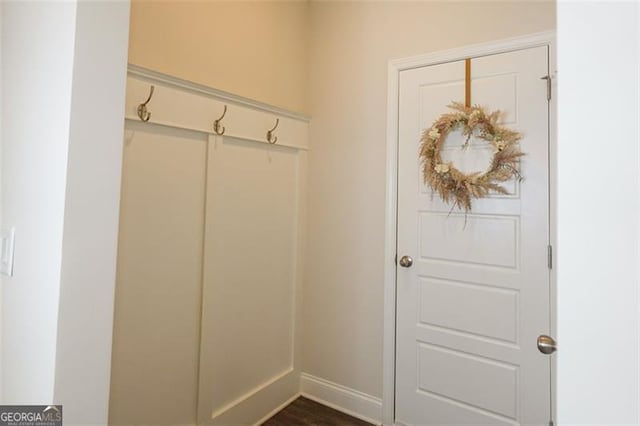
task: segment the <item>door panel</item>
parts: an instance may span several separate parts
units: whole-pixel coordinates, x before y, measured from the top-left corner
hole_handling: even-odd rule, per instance
[[[464,401],[468,404],[514,418],[517,410],[517,367],[509,364],[455,350],[420,342],[418,346],[418,361],[419,369],[418,380],[419,390],[428,394],[445,395],[455,400]],[[486,392],[485,388],[489,383],[495,391]],[[471,377],[475,379],[472,383],[468,382]]]
[[[460,61],[404,71],[400,75],[398,207],[398,256],[409,255],[416,260],[411,268],[397,268],[397,322],[396,417],[399,422],[409,425],[450,424],[547,424],[550,418],[550,359],[536,350],[537,335],[549,333],[549,271],[547,266],[548,220],[548,107],[545,82],[539,78],[547,75],[548,52],[546,47],[530,49],[472,59],[472,103],[503,112],[501,123],[522,132],[521,150],[526,153],[519,167],[525,180],[506,182],[509,195],[495,195],[473,202],[472,212],[454,210],[423,184],[418,153],[421,133],[453,102],[464,99],[464,62]],[[470,150],[460,150],[463,138],[459,131],[448,136],[442,156],[466,172],[485,169],[492,156],[491,146],[473,140]]]
[[[515,318],[518,312],[518,292],[514,290],[483,285],[423,277],[420,281],[420,324],[424,324],[445,329],[450,329],[476,336],[513,343],[517,342],[517,330]],[[483,311],[483,316],[474,318],[465,313]]]

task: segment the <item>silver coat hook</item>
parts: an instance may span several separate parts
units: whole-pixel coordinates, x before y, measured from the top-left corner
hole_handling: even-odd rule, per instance
[[[274,130],[275,131],[279,124],[279,118],[277,118],[275,124],[273,128],[267,131],[266,138],[267,142],[270,144],[274,144],[278,141],[278,137],[273,135]]]
[[[213,128],[215,133],[218,135],[222,135],[225,133],[226,127],[220,125],[221,121],[225,116],[227,111],[227,105],[224,105],[224,109],[222,115],[217,119],[214,122]]]
[[[139,105],[137,109],[137,113],[140,119],[144,122],[148,122],[151,116],[151,114],[147,109],[147,105],[150,101],[153,95],[154,91],[154,87],[152,84],[150,87],[150,92],[148,97],[146,101],[140,104]]]

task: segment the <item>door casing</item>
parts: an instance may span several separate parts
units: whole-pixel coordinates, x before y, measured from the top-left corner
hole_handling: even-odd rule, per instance
[[[384,274],[384,315],[383,338],[383,380],[382,421],[384,425],[394,425],[395,407],[396,289],[397,205],[398,188],[397,184],[398,166],[398,149],[399,77],[400,71],[471,58],[542,46],[549,46],[549,67],[552,87],[549,108],[549,209],[550,239],[552,247],[556,247],[556,187],[555,180],[557,165],[557,151],[556,128],[557,118],[556,75],[556,49],[555,32],[551,31],[528,35],[405,58],[389,60],[388,67],[387,128],[385,223]],[[552,335],[556,335],[556,265],[552,266],[550,277],[550,322]],[[556,404],[555,375],[556,365],[554,357],[551,364],[551,375],[552,417],[555,421]]]

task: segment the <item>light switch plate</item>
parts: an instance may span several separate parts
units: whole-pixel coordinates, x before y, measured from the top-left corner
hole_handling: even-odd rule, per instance
[[[9,276],[13,276],[13,267],[15,239],[15,228],[11,227],[3,227],[0,231],[0,273]]]

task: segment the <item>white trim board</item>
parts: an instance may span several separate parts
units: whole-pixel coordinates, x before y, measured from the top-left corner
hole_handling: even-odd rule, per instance
[[[258,425],[267,419],[294,400],[299,396],[299,385],[298,376],[294,370],[290,369],[251,390],[241,397],[218,409],[211,413],[211,422],[214,424],[229,425],[233,424]]]
[[[469,58],[474,58],[541,46],[548,46],[555,42],[555,32],[551,31],[493,41],[440,51],[403,58],[389,60],[389,66],[395,70],[399,71],[461,60]]]
[[[387,129],[386,192],[384,262],[384,291],[383,356],[383,378],[382,421],[383,425],[394,425],[395,387],[396,267],[395,263],[397,242],[396,228],[397,224],[397,175],[399,75],[401,71],[471,58],[548,45],[550,54],[549,63],[551,77],[555,79],[555,32],[550,31],[436,52],[404,58],[389,60],[388,65]],[[550,103],[550,154],[551,160],[550,181],[555,175],[556,134],[555,129],[555,96]],[[555,191],[551,185],[550,211],[551,215],[551,236],[550,241],[555,242]],[[553,289],[551,297],[552,319],[552,331],[555,331],[555,269],[551,273],[551,288]],[[555,377],[555,368],[552,362],[552,376]],[[555,383],[552,383],[552,394],[555,394]]]
[[[200,84],[156,71],[133,64],[128,64],[128,75],[163,83],[177,88],[181,88],[192,92],[252,108],[256,110],[283,116],[302,121],[309,122],[311,118],[307,115],[275,106],[265,103]]]
[[[268,131],[278,124],[273,133],[277,138],[276,144],[303,150],[308,150],[308,134],[309,118],[303,115],[248,99],[157,72],[130,65],[127,80],[125,111],[125,119],[129,121],[141,122],[137,112],[138,106],[148,98],[152,85],[155,89],[147,104],[147,108],[150,115],[149,121],[144,123],[151,126],[156,125],[197,132],[216,136],[213,127],[214,121],[220,118],[226,110],[220,124],[225,130],[224,136],[267,144],[266,136]]]
[[[381,425],[382,415],[382,400],[339,384],[308,374],[302,373],[300,378],[301,396],[305,397],[354,417],[377,425]]]
[[[284,409],[289,405],[292,403],[302,395],[300,393],[296,393],[296,394],[276,408],[264,416],[259,420],[252,425],[255,426],[259,426]]]

